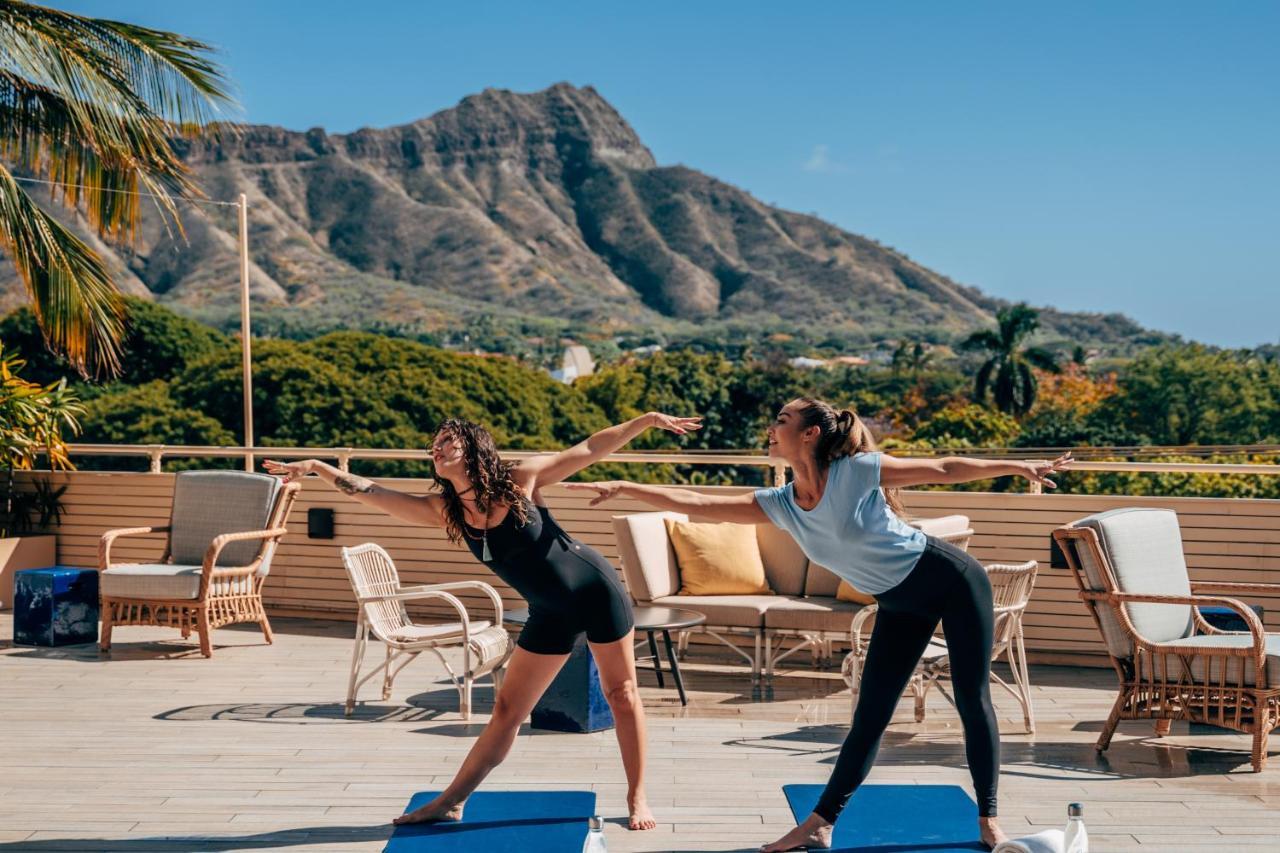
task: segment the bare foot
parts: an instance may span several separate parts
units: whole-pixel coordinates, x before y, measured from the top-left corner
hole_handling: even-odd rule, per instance
[[[449,821],[458,821],[462,819],[465,803],[450,804],[439,797],[411,812],[401,815],[393,820],[393,824],[400,825]]]
[[[643,795],[635,798],[629,798],[629,829],[635,831],[651,830],[656,828],[656,822]]]
[[[832,844],[833,825],[828,823],[816,814],[811,814],[804,822],[775,842],[761,847],[762,853],[774,853],[802,849],[829,849]]]
[[[987,847],[992,848],[1001,843],[1008,840],[1008,836],[1001,829],[998,824],[997,817],[983,818],[979,817],[979,823],[981,840]]]

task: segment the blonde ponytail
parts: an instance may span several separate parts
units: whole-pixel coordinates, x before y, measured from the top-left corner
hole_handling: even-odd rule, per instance
[[[852,409],[837,409],[829,404],[816,398],[804,397],[799,399],[801,405],[798,410],[802,423],[805,427],[818,426],[820,433],[815,449],[815,460],[824,470],[837,460],[850,456],[877,451],[877,446],[870,430]],[[905,517],[905,510],[897,489],[883,489],[886,501],[895,514]]]

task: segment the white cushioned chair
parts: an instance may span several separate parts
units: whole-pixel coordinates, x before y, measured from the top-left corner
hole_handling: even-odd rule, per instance
[[[102,625],[100,648],[109,652],[114,627],[133,625],[164,625],[178,628],[184,638],[197,631],[203,656],[212,657],[211,629],[245,621],[259,624],[268,643],[274,640],[260,595],[277,542],[287,533],[285,523],[300,485],[296,483],[284,485],[279,478],[255,473],[228,471],[186,471],[176,474],[169,525],[109,530],[100,539],[99,558]],[[167,532],[166,548],[156,563],[118,563],[111,560],[111,549],[118,538]]]
[[[1082,598],[1098,626],[1120,681],[1119,695],[1099,737],[1097,750],[1107,749],[1119,720],[1154,719],[1157,736],[1167,734],[1173,719],[1209,724],[1253,735],[1251,763],[1256,772],[1265,767],[1269,733],[1280,724],[1280,634],[1267,634],[1254,611],[1237,598],[1205,593],[1280,595],[1280,583],[1206,583],[1190,581],[1176,513],[1168,509],[1124,508],[1091,515],[1053,532],[1077,581]],[[1241,617],[1248,631],[1223,632],[1205,621],[1198,608],[1208,605],[1229,608]]]

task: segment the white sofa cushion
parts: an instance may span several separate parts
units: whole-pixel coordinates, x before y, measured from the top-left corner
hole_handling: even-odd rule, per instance
[[[647,604],[663,597],[676,595],[680,588],[680,580],[675,553],[666,529],[665,520],[688,521],[688,515],[669,512],[648,512],[626,515],[613,516],[612,520],[620,553],[624,580],[633,599],[638,603]]]

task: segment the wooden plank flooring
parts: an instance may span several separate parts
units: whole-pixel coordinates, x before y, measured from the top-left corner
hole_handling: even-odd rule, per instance
[[[31,650],[0,641],[0,851],[378,851],[389,835],[388,819],[400,812],[413,792],[445,786],[486,719],[491,691],[478,690],[479,715],[470,725],[459,721],[454,693],[426,659],[405,670],[390,701],[370,701],[349,721],[340,711],[350,651],[350,623],[277,618],[275,646],[265,646],[255,631],[238,627],[215,631],[215,658],[206,660],[171,630],[121,627],[111,660],[100,659],[92,646]],[[751,850],[792,824],[780,787],[791,782],[824,782],[846,730],[850,697],[836,673],[797,668],[779,672],[771,702],[753,699],[747,672],[709,649],[695,648],[684,669],[693,700],[686,710],[646,672],[640,678],[650,721],[649,794],[661,825],[653,833],[626,832],[622,768],[612,733],[565,735],[524,730],[509,760],[490,777],[486,789],[575,788],[597,791],[611,851]],[[1042,666],[1033,669],[1039,733],[1020,735],[1020,711],[1009,696],[995,693],[1004,733],[1001,811],[1006,828],[1015,833],[1060,825],[1068,802],[1083,801],[1095,851],[1280,850],[1280,754],[1262,775],[1249,772],[1247,739],[1229,733],[1175,726],[1173,736],[1155,741],[1147,725],[1125,724],[1106,757],[1098,757],[1091,746],[1115,693],[1107,670]],[[871,782],[969,784],[955,714],[940,693],[932,693],[926,724],[915,725],[905,702],[887,736]],[[11,613],[0,614],[0,638],[12,637]]]

